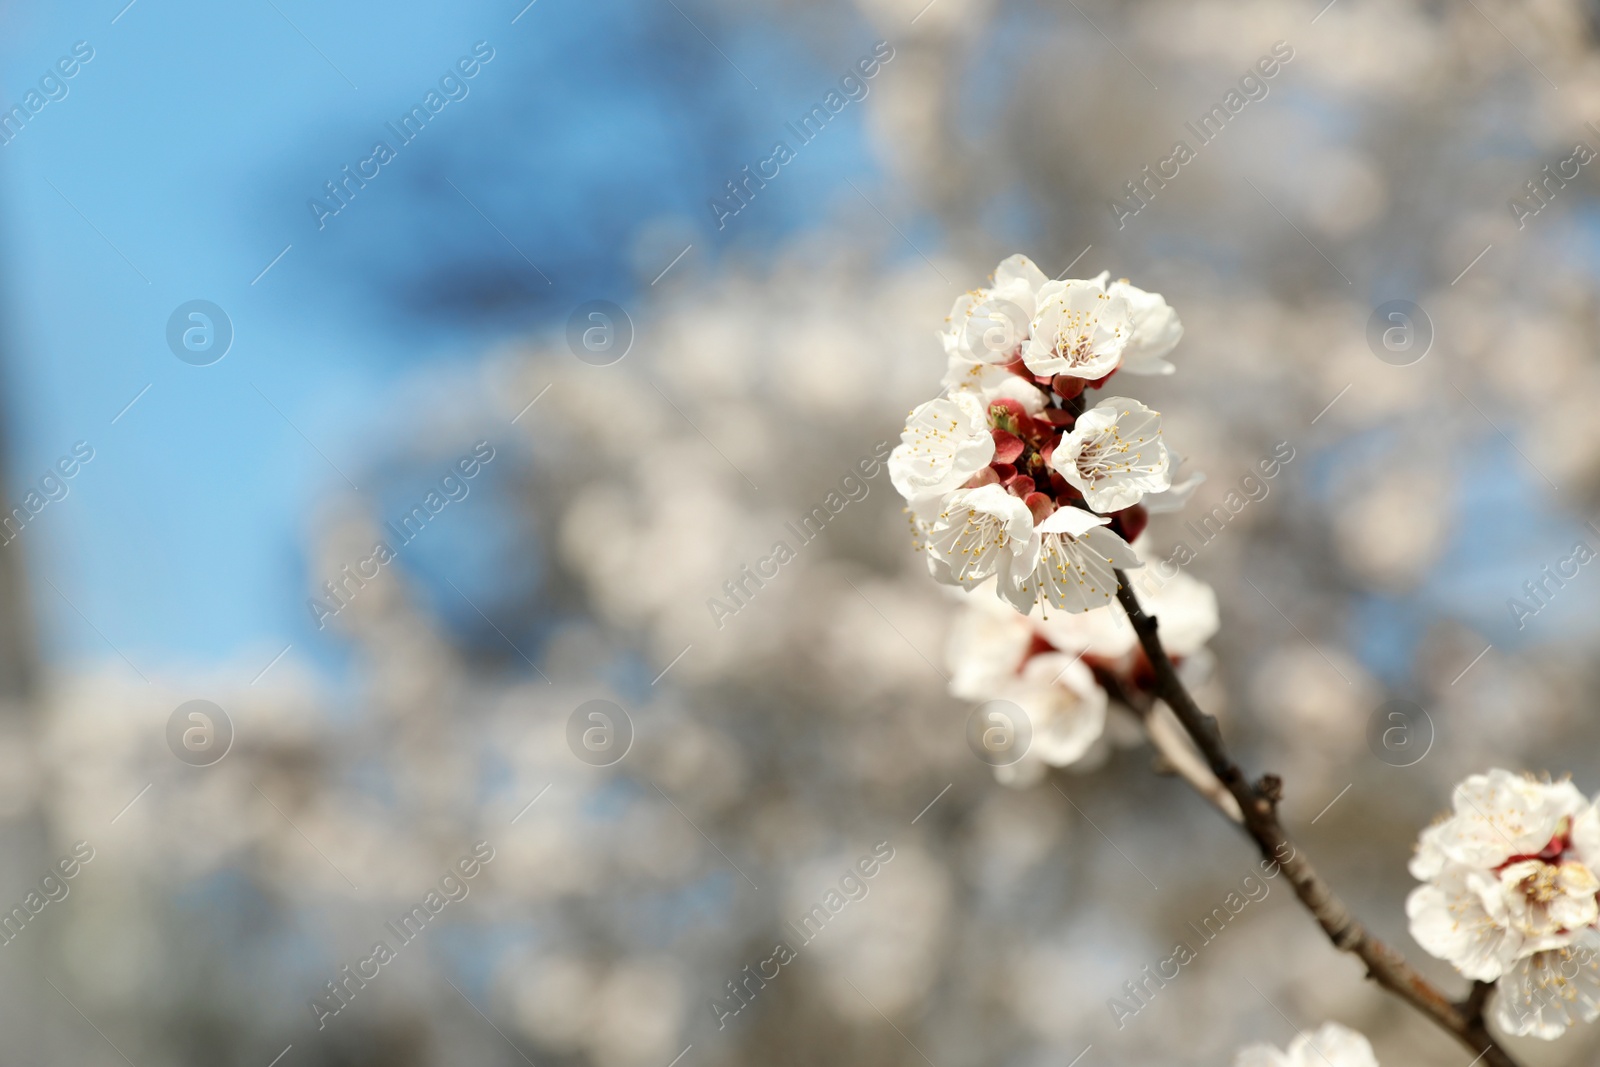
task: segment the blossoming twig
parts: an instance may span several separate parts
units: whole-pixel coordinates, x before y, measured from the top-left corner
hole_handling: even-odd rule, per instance
[[[1362,959],[1372,980],[1428,1017],[1468,1047],[1488,1067],[1517,1067],[1516,1062],[1499,1046],[1482,1021],[1487,991],[1476,987],[1466,1001],[1457,1005],[1413,968],[1399,952],[1371,935],[1293,844],[1278,818],[1277,805],[1282,795],[1282,780],[1270,774],[1252,785],[1225,746],[1214,718],[1200,709],[1179,678],[1162,645],[1156,617],[1145,614],[1124,572],[1118,569],[1118,600],[1126,611],[1155,676],[1154,692],[1171,708],[1215,774],[1240,806],[1244,828],[1267,860],[1289,855],[1280,864],[1300,900],[1321,926],[1335,947]]]

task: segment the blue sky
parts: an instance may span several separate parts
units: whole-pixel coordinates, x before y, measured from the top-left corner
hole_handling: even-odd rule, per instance
[[[335,657],[309,627],[303,535],[317,500],[384,460],[399,435],[385,403],[400,382],[433,364],[474,359],[505,334],[549,328],[585,298],[625,298],[639,283],[635,235],[650,228],[688,235],[707,262],[739,246],[759,248],[819,217],[844,176],[872,180],[854,114],[806,149],[759,205],[718,234],[706,201],[745,164],[766,156],[784,122],[811,104],[874,40],[863,27],[834,28],[802,43],[684,6],[539,1],[517,17],[522,4],[316,6],[304,0],[251,0],[235,5],[116,0],[84,8],[12,9],[0,51],[0,101],[17,102],[81,40],[94,55],[0,153],[5,358],[11,504],[81,440],[95,456],[21,534],[51,659],[113,658],[111,645],[144,672],[233,658],[264,663],[291,640],[313,659]],[[479,41],[495,53],[451,103],[321,230],[307,202],[359,161]],[[168,351],[164,331],[174,308],[196,298],[222,306],[236,335],[226,358],[208,367],[189,366]],[[479,492],[462,509],[496,507]]]

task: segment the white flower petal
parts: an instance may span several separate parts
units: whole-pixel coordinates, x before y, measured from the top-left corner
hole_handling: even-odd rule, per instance
[[[1071,613],[1083,612],[1108,605],[1119,587],[1113,568],[1135,568],[1144,565],[1130,545],[1102,526],[1107,520],[1075,508],[1060,508],[1046,519],[1037,530],[1038,546],[1036,561],[1027,573],[1019,573],[1008,598],[1020,611],[1031,611],[1037,602]],[[1071,534],[1071,529],[1082,529],[1082,535]]]
[[[1378,1062],[1369,1041],[1360,1033],[1330,1021],[1311,1034],[1300,1034],[1291,1041],[1286,1052],[1281,1052],[1269,1045],[1257,1044],[1242,1049],[1235,1058],[1234,1067],[1378,1067]]]
[[[1132,334],[1123,355],[1122,370],[1133,375],[1170,375],[1176,370],[1164,357],[1170,354],[1182,338],[1183,328],[1176,314],[1160,294],[1146,292],[1123,280],[1107,286],[1108,295],[1126,300],[1132,325]]]
[[[961,393],[925,403],[911,412],[900,443],[890,454],[888,466],[892,484],[903,497],[912,503],[942,496],[959,488],[993,460],[994,443],[988,427],[986,413],[980,401],[970,394]]]
[[[1502,972],[1508,955],[1507,942],[1513,937],[1486,907],[1482,894],[1476,892],[1470,880],[1474,873],[1460,868],[1450,868],[1439,884],[1425,884],[1414,889],[1407,899],[1406,910],[1413,939],[1430,954],[1450,962],[1467,977],[1487,981],[1495,980]]]
[[[1031,324],[1029,340],[1021,352],[1025,363],[1036,375],[1067,374],[1089,380],[1099,380],[1117,369],[1133,331],[1126,299],[1111,296],[1093,282],[1076,281],[1046,282],[1037,295],[1038,310]]]
[[[953,582],[969,589],[996,574],[1009,573],[1017,556],[1028,560],[1038,544],[1031,513],[1024,502],[992,483],[972,489],[957,490],[947,497],[942,512],[928,533],[927,550],[938,560],[947,566]]]
[[[1499,979],[1493,1005],[1493,1017],[1497,1025],[1509,1034],[1554,1040],[1579,1021],[1591,1022],[1600,1016],[1600,936],[1589,930],[1577,943],[1565,948],[1539,952],[1519,961]]]
[[[954,303],[942,338],[946,351],[955,359],[971,363],[1002,365],[1019,359],[1030,336],[1040,288],[1048,282],[1042,272],[1026,256],[1014,255],[1001,262],[996,269],[993,286],[963,294]]]
[[[975,397],[986,411],[992,400],[1005,398],[1017,401],[1029,415],[1036,414],[1044,409],[1047,402],[1045,393],[1029,380],[1000,365],[969,361],[958,355],[951,355],[948,361],[947,371],[941,382],[942,387],[952,396],[958,393],[968,393]]]
[[[1148,493],[1158,493],[1170,489],[1170,456],[1162,439],[1159,413],[1128,397],[1108,397],[1077,418],[1072,432],[1066,434],[1051,456],[1050,465],[1081,493],[1095,511],[1112,512],[1137,504]]]
[[[1108,700],[1089,668],[1075,658],[1061,653],[1041,653],[1030,658],[1014,684],[1000,694],[1015,703],[1028,715],[1032,733],[1031,750],[1051,766],[1066,766],[1080,759],[1104,731]]]

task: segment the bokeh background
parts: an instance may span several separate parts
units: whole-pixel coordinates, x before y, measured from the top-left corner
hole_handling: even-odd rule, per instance
[[[945,639],[957,608],[924,575],[885,474],[720,627],[706,605],[935,392],[944,360],[934,335],[955,296],[1019,250],[1054,274],[1125,276],[1165,295],[1187,324],[1176,376],[1150,388],[1175,447],[1208,476],[1189,514],[1159,518],[1146,542],[1160,553],[1282,441],[1295,458],[1186,568],[1216,587],[1223,623],[1203,694],[1250,767],[1284,775],[1290,826],[1360,914],[1453,992],[1465,984],[1410,943],[1402,910],[1411,844],[1461,776],[1496,765],[1600,781],[1593,716],[1600,574],[1588,563],[1530,616],[1507,603],[1582,544],[1600,550],[1598,206],[1592,164],[1529,193],[1583,144],[1600,152],[1600,14],[1590,2],[896,0],[748,5],[709,0],[549,0],[417,5],[97,0],[89,5],[0,5],[2,101],[29,111],[0,149],[5,508],[46,501],[0,552],[0,903],[18,904],[80,840],[95,856],[0,952],[0,1024],[7,1063],[305,1065],[1227,1064],[1235,1047],[1336,1019],[1370,1034],[1385,1064],[1463,1064],[1463,1051],[1370,986],[1277,885],[1120,1029],[1105,1004],[1251,872],[1253,852],[1130,737],[1029,789],[1003,787],[963,742],[967,707],[946,694]],[[801,955],[721,1027],[711,1003],[880,841],[895,857]],[[481,840],[495,859],[337,1015],[320,1020],[310,1003]],[[333,616],[311,606],[481,443],[494,458]],[[1276,46],[1293,56],[1137,213],[1127,190]],[[477,72],[333,214],[327,190],[476,47]],[[632,742],[612,766],[582,763],[568,739],[574,709],[600,698],[626,709]],[[234,735],[223,759],[201,768],[176,758],[167,724],[192,699],[220,706]],[[193,299],[221,308],[233,340],[209,366],[176,358],[167,322]],[[1368,740],[1376,712],[1394,698],[1422,707],[1412,765]],[[568,339],[575,311],[609,300],[626,356],[598,360]],[[790,129],[875,50],[890,57],[807,144]],[[1600,1028],[1513,1045],[1528,1064],[1594,1063]],[[1400,299],[1423,309],[1402,357],[1370,343],[1374,309]],[[727,187],[783,140],[795,155],[730,213]],[[75,448],[93,453],[68,480],[49,476]]]

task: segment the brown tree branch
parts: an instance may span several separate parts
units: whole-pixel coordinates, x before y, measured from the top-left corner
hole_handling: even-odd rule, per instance
[[[1139,718],[1147,738],[1157,753],[1157,772],[1181,776],[1204,798],[1235,823],[1243,821],[1239,805],[1227,788],[1214,776],[1173,714],[1151,695],[1137,690],[1114,673],[1097,673],[1097,678],[1110,696]]]
[[[1144,613],[1124,573],[1118,570],[1118,599],[1127,613],[1155,675],[1155,692],[1173,711],[1219,781],[1237,801],[1243,817],[1242,828],[1254,841],[1264,859],[1277,861],[1304,907],[1312,914],[1337,949],[1357,956],[1366,966],[1369,977],[1456,1037],[1487,1067],[1519,1067],[1487,1030],[1482,1013],[1489,989],[1476,987],[1466,1001],[1457,1005],[1408,963],[1402,954],[1371,935],[1294,845],[1278,818],[1277,805],[1282,795],[1282,780],[1268,774],[1252,785],[1228,752],[1214,718],[1201,710],[1181,682],[1160,641],[1157,618]]]

